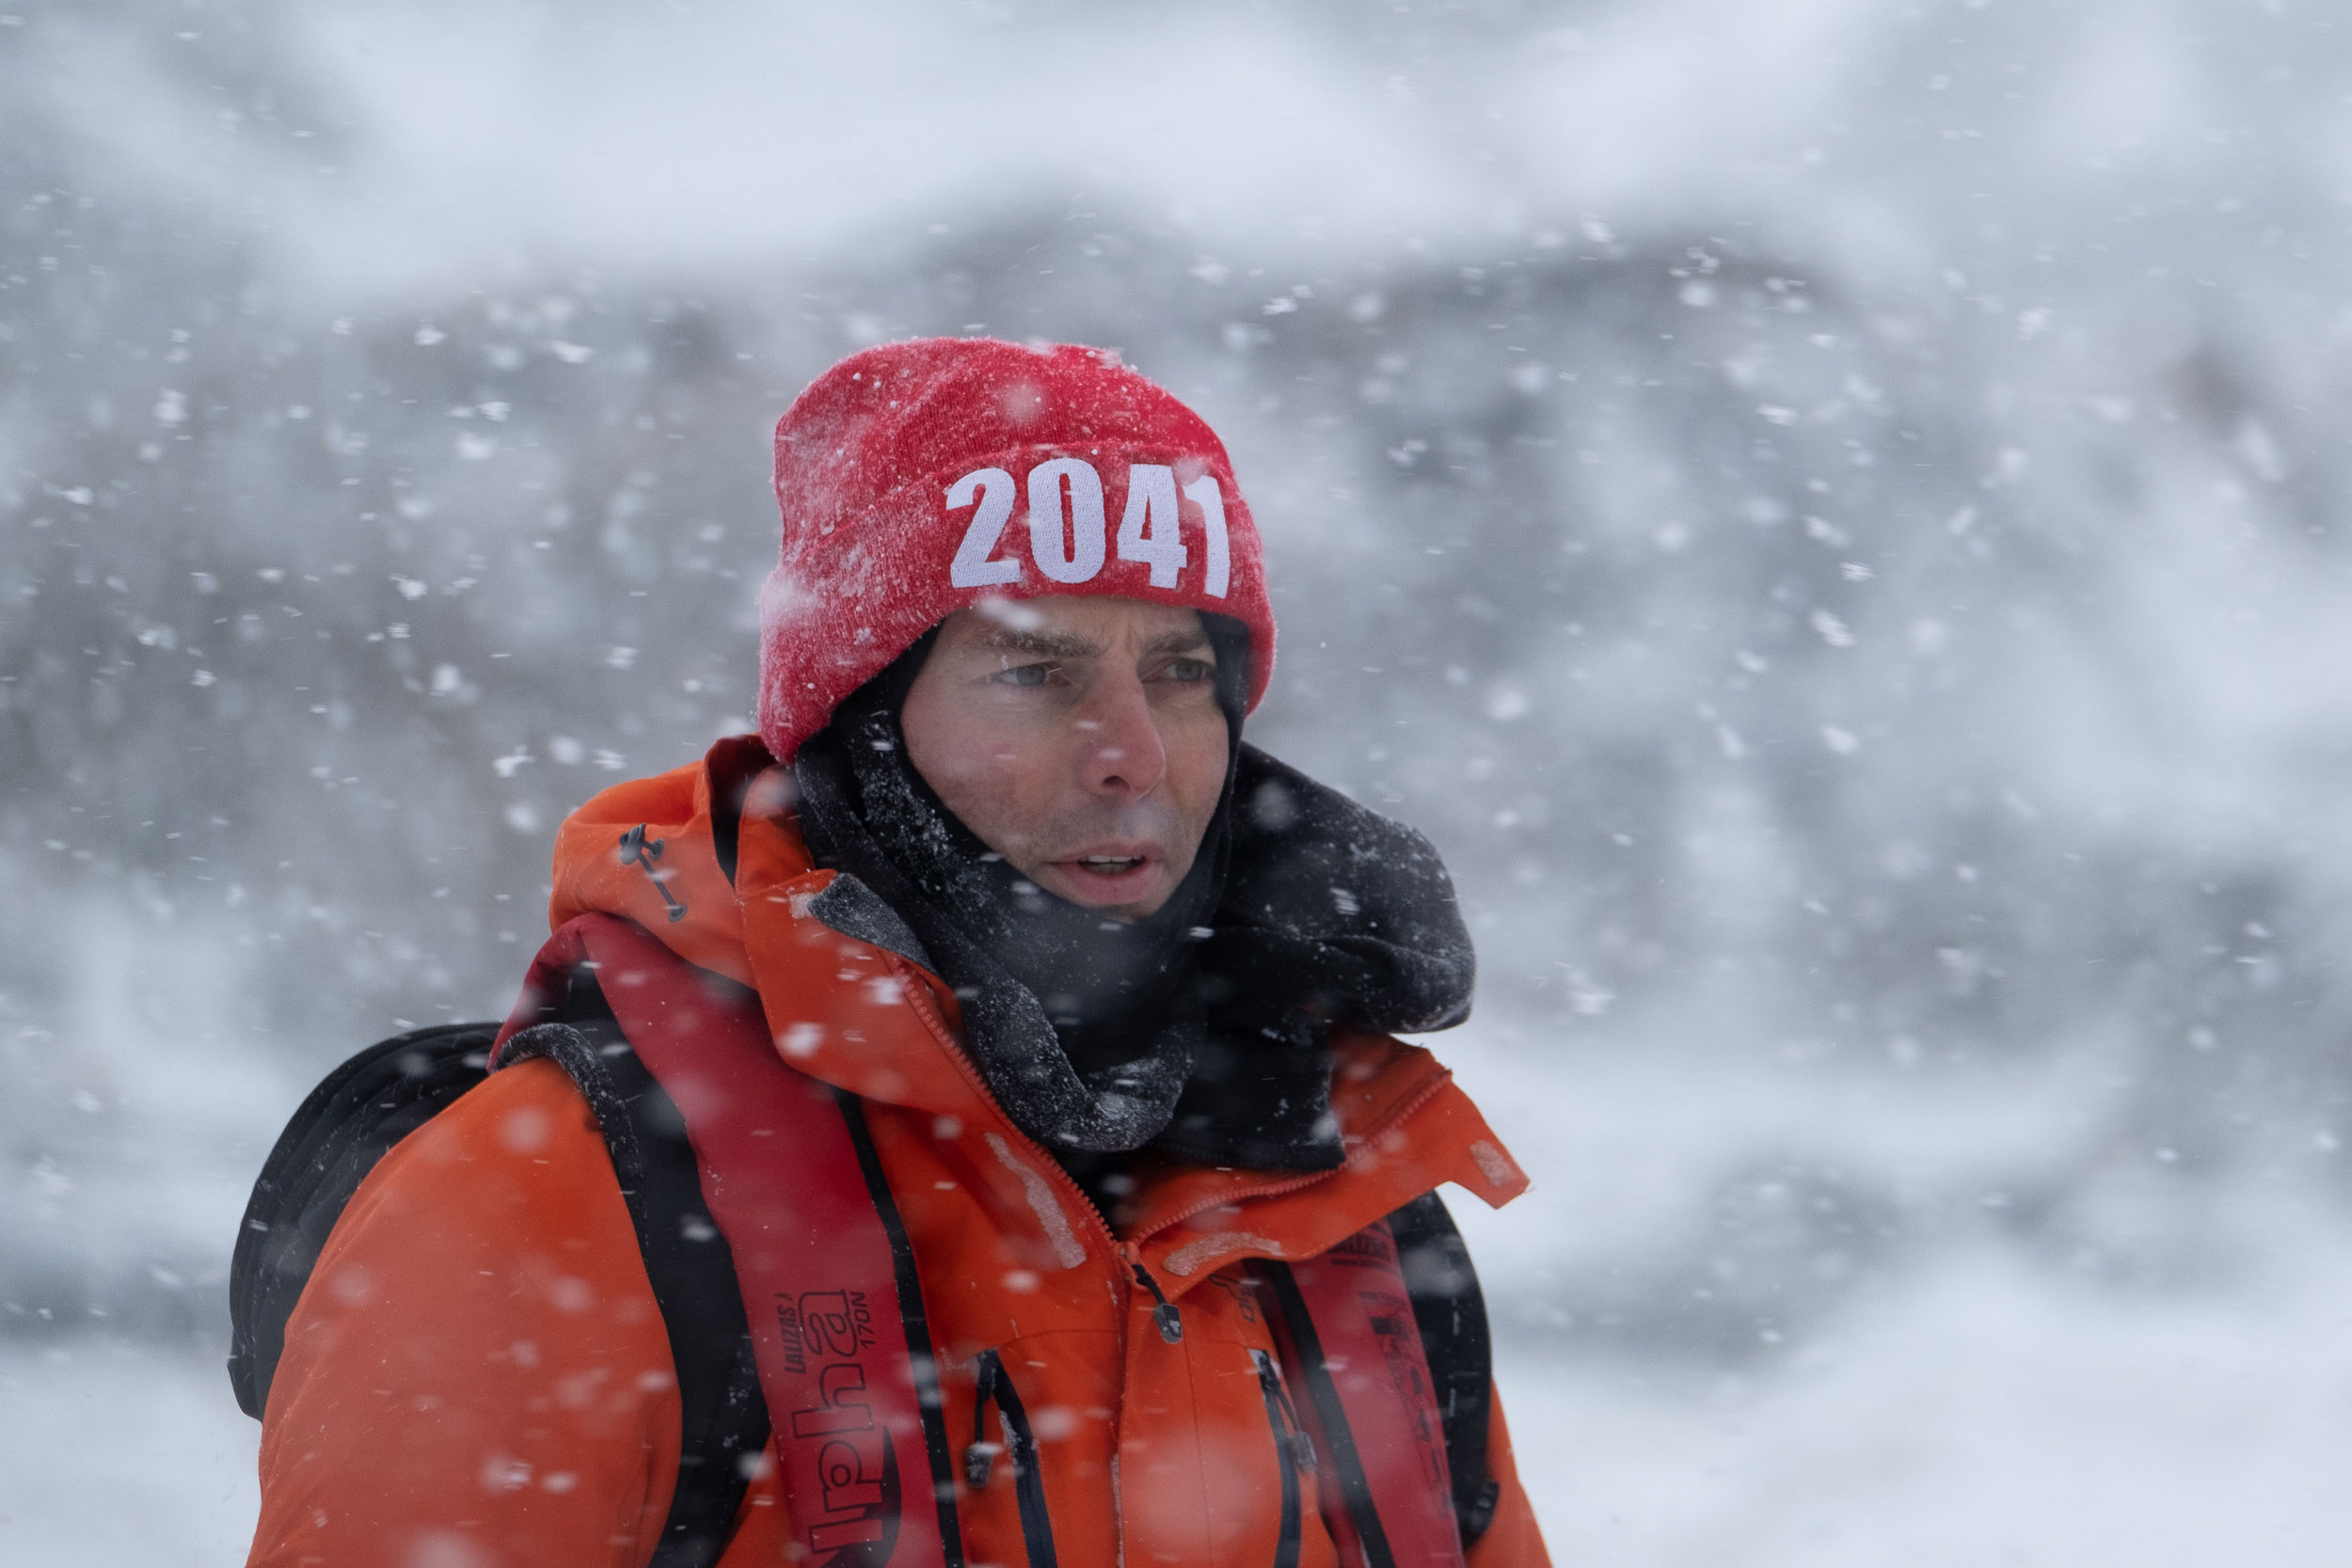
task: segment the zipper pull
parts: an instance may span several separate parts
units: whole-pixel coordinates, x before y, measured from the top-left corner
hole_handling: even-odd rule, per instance
[[[964,1454],[965,1477],[968,1487],[975,1491],[984,1489],[992,1479],[993,1459],[1002,1449],[1002,1445],[985,1442],[975,1442],[967,1448]]]
[[[1179,1309],[1170,1303],[1160,1287],[1140,1262],[1130,1264],[1136,1280],[1147,1290],[1157,1303],[1152,1315],[1164,1341],[1169,1344],[1179,1343],[1183,1338],[1183,1326]]]
[[[1271,1413],[1279,1413],[1280,1430],[1277,1434],[1277,1442],[1288,1455],[1292,1464],[1302,1473],[1314,1474],[1318,1467],[1318,1457],[1311,1434],[1299,1422],[1295,1408],[1270,1355],[1263,1351],[1252,1350],[1251,1354],[1257,1369],[1260,1382],[1268,1401]]]
[[[623,833],[618,842],[617,853],[620,864],[638,864],[644,870],[664,902],[670,922],[675,923],[688,915],[688,908],[673,895],[668,886],[665,875],[657,869],[656,863],[664,853],[665,840],[647,837],[647,825],[642,823]]]

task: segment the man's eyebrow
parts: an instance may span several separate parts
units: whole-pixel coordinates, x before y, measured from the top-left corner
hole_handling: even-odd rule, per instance
[[[1100,657],[1105,650],[1101,643],[1074,632],[998,627],[970,642],[970,647],[989,652],[1075,659]],[[1145,649],[1146,657],[1199,653],[1207,650],[1210,641],[1204,631],[1195,629],[1168,631],[1152,641]]]
[[[1075,633],[1047,630],[1027,630],[1011,627],[1000,627],[974,641],[969,646],[987,651],[1067,658],[1081,658],[1098,656],[1104,651],[1101,644]]]
[[[1205,631],[1198,629],[1169,631],[1153,640],[1146,649],[1147,655],[1189,654],[1205,650],[1210,642]]]

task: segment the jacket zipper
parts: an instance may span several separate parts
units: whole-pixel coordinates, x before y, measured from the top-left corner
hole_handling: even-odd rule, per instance
[[[1155,1299],[1153,1319],[1165,1341],[1173,1344],[1182,1338],[1181,1313],[1141,1264],[1139,1242],[1121,1242],[1098,1204],[1052,1155],[1010,1121],[981,1075],[933,1006],[914,965],[894,953],[883,953],[885,964],[904,969],[902,997],[949,1059],[961,1069],[976,1094],[1003,1117],[1005,1131],[1041,1158],[1031,1163],[1042,1165],[1046,1180],[1075,1200],[1072,1206],[1084,1214],[1111,1255],[1129,1266],[1133,1279],[1144,1286]]]
[[[1311,1436],[1302,1429],[1272,1357],[1264,1351],[1251,1350],[1273,1436],[1281,1481],[1281,1516],[1274,1568],[1296,1568],[1299,1560],[1302,1524],[1301,1474],[1314,1474],[1317,1463]]]
[[[1057,1568],[1057,1554],[1045,1502],[1041,1466],[1025,1408],[996,1350],[987,1350],[977,1360],[977,1384],[974,1410],[974,1440],[965,1451],[965,1480],[971,1490],[983,1490],[990,1481],[995,1453],[1006,1452],[1012,1465],[1016,1487],[1016,1500],[1029,1568]],[[991,1402],[998,1408],[1006,1440],[1001,1446],[985,1442],[984,1416]]]

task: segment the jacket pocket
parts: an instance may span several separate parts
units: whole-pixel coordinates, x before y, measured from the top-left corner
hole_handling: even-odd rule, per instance
[[[1302,1520],[1302,1474],[1312,1475],[1317,1464],[1311,1438],[1301,1426],[1273,1357],[1264,1351],[1251,1350],[1273,1437],[1281,1483],[1281,1516],[1274,1568],[1296,1568],[1300,1557]]]
[[[966,1484],[976,1492],[988,1484],[997,1446],[985,1442],[984,1417],[991,1402],[997,1406],[1005,1437],[1002,1449],[1011,1463],[1015,1481],[1017,1505],[1029,1568],[1057,1568],[1057,1560],[1045,1501],[1042,1473],[1032,1431],[1024,1405],[996,1351],[983,1351],[977,1359],[973,1441],[965,1452]]]

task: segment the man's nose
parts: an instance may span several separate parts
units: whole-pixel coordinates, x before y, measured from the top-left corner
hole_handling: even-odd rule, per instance
[[[1076,725],[1082,738],[1081,766],[1083,783],[1093,792],[1135,799],[1150,793],[1166,774],[1167,756],[1142,681],[1131,672],[1099,678],[1078,713]]]

